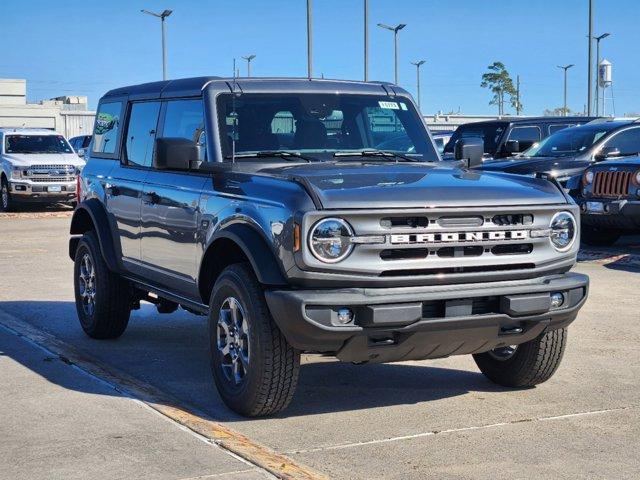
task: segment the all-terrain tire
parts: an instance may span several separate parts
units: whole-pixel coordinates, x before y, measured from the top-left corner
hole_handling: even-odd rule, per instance
[[[235,264],[226,268],[216,281],[211,294],[209,320],[209,329],[211,368],[217,388],[222,399],[229,408],[242,415],[252,417],[277,413],[287,407],[293,397],[297,384],[300,362],[300,353],[290,345],[272,318],[265,301],[263,291],[249,264]],[[233,364],[233,357],[223,352],[221,347],[241,336],[245,339],[236,341],[235,351],[242,353],[245,344],[249,346],[246,352],[247,368],[242,367],[244,375],[239,381],[235,377],[235,370],[229,369],[229,364]],[[226,321],[232,317],[231,309],[225,308],[232,304],[236,306],[235,316],[244,319],[239,321],[240,327],[236,329],[235,336],[226,337],[219,321]],[[242,333],[246,328],[247,334]]]
[[[510,387],[530,387],[545,382],[554,374],[561,362],[566,345],[567,329],[558,329],[549,331],[528,342],[518,345],[513,355],[506,359],[499,359],[490,352],[473,355],[475,361],[482,373],[494,382],[500,385]]]
[[[0,212],[9,212],[13,210],[13,204],[12,197],[9,191],[9,186],[6,179],[3,175],[0,180]]]
[[[595,227],[588,225],[582,225],[581,232],[581,242],[590,246],[612,246],[621,236],[619,230]]]
[[[75,256],[74,269],[74,285],[77,314],[82,328],[89,337],[97,339],[111,339],[119,337],[124,333],[129,321],[132,303],[131,298],[131,285],[119,275],[109,270],[102,256],[98,239],[94,231],[89,231],[84,234],[78,245]],[[92,308],[88,307],[88,297],[93,294]],[[86,280],[92,276],[94,280]],[[82,275],[87,278],[82,279]]]

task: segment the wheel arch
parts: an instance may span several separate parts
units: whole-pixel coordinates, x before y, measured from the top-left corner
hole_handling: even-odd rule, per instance
[[[119,271],[119,263],[107,213],[103,205],[96,199],[90,199],[79,203],[74,211],[71,222],[70,233],[72,236],[69,241],[69,255],[72,260],[75,258],[75,254],[81,235],[91,230],[95,231],[98,238],[101,253],[108,267],[112,271]]]
[[[259,232],[249,225],[235,223],[215,234],[206,250],[201,263],[198,278],[198,287],[203,303],[208,304],[212,288],[220,273],[228,266],[235,263],[249,262],[260,284],[272,286],[286,285],[286,281],[275,255]]]

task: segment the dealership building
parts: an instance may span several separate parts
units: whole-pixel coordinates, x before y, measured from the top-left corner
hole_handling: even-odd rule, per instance
[[[87,96],[63,96],[41,101],[37,103],[27,103],[26,93],[27,89],[27,83],[25,79],[0,79],[0,127],[33,128],[41,128],[50,129],[60,133],[69,138],[74,136],[92,133],[95,111],[87,110]]]

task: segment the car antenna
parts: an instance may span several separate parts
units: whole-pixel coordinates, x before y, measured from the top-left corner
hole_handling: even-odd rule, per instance
[[[236,64],[236,60],[234,56],[233,62],[233,66],[232,101],[232,159],[232,164],[235,164],[236,144],[235,146],[236,138],[237,112],[236,113],[235,104],[237,87]]]

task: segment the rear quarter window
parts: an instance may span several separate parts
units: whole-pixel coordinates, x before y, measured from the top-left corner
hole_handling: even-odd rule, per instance
[[[122,102],[117,101],[115,102],[102,103],[99,107],[96,117],[94,129],[94,139],[92,153],[98,156],[106,156],[110,157],[114,156],[117,150],[119,137],[121,126]]]

